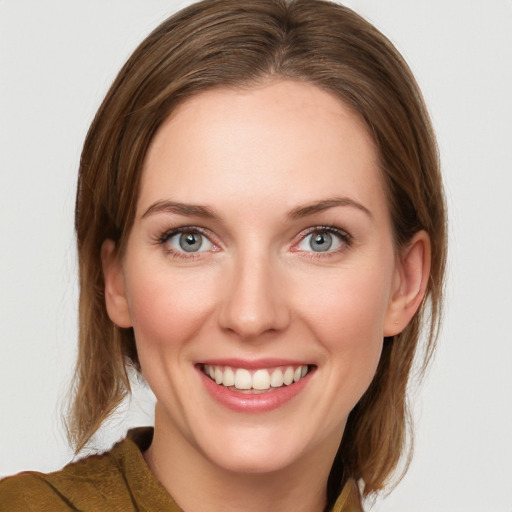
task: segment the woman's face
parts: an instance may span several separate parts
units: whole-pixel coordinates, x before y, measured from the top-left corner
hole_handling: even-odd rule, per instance
[[[384,336],[399,332],[393,317],[393,298],[400,284],[400,274],[392,240],[392,229],[375,149],[362,121],[342,101],[310,84],[280,80],[246,90],[219,89],[203,93],[184,102],[158,130],[146,158],[136,216],[121,265],[105,265],[108,311],[118,326],[133,326],[142,372],[157,398],[157,428],[171,434],[174,443],[183,443],[200,458],[225,469],[244,472],[268,472],[325,454],[332,458],[341,438],[348,415],[369,385],[378,365]]]

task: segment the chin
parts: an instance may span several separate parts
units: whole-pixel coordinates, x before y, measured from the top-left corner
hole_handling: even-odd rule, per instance
[[[261,475],[270,473],[279,472],[315,456],[315,442],[308,434],[300,429],[288,429],[282,425],[277,430],[275,426],[253,424],[244,428],[225,429],[222,433],[213,436],[211,431],[206,433],[204,437],[198,433],[197,440],[197,447],[212,464],[226,471],[239,474]]]
[[[291,466],[297,462],[298,456],[297,452],[290,453],[277,448],[268,446],[264,447],[259,446],[238,448],[238,443],[232,448],[225,449],[220,453],[205,453],[212,464],[226,471],[237,474],[256,475],[263,475],[278,472]]]

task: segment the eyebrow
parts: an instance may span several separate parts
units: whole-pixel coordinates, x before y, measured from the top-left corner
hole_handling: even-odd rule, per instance
[[[171,213],[188,216],[194,216],[212,219],[218,218],[218,216],[213,209],[207,206],[190,204],[171,201],[158,201],[148,208],[141,217],[141,219],[157,213]]]
[[[165,200],[154,202],[141,216],[141,219],[159,213],[170,213],[187,216],[193,216],[211,219],[217,219],[221,217],[211,208],[207,206],[176,202]],[[337,197],[318,201],[294,208],[288,213],[288,217],[292,219],[299,219],[336,207],[353,207],[365,213],[371,218],[373,217],[369,209],[360,203],[348,197]]]
[[[314,202],[292,209],[289,213],[289,217],[293,219],[298,219],[321,212],[334,207],[353,207],[365,213],[371,218],[373,217],[369,209],[360,203],[348,197],[336,197],[328,199]]]

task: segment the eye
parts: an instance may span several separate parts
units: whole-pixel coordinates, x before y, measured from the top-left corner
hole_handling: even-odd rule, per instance
[[[162,242],[173,252],[182,253],[196,253],[214,250],[215,248],[214,244],[203,234],[198,229],[190,228],[184,228],[186,229],[175,230],[166,234],[163,238]]]
[[[309,232],[297,245],[297,249],[301,251],[311,251],[316,253],[329,252],[335,252],[350,244],[351,238],[346,232],[337,228],[329,227],[322,227],[320,228],[316,228]]]

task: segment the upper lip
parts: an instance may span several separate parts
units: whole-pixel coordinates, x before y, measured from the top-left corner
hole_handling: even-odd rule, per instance
[[[236,368],[255,369],[259,369],[272,368],[280,366],[299,366],[304,365],[311,366],[311,362],[309,361],[281,358],[268,358],[252,359],[230,358],[215,358],[213,359],[209,359],[203,360],[198,364],[202,365],[221,366],[228,366]]]

